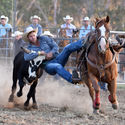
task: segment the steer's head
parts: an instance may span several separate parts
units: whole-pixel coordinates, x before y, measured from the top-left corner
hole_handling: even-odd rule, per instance
[[[27,78],[29,83],[33,82],[35,79],[40,77],[41,75],[39,74],[43,74],[40,72],[43,72],[38,70],[41,68],[39,68],[42,63],[42,62],[45,58],[45,56],[39,56],[34,59],[30,61],[29,60],[28,74],[28,78]],[[34,53],[36,52],[23,47],[20,48],[24,51],[24,52],[29,54],[30,53]]]
[[[29,82],[30,80],[31,82],[37,78],[37,73],[38,69],[42,63],[42,61],[46,58],[43,56],[38,56],[38,57],[34,59],[29,62],[28,73]]]

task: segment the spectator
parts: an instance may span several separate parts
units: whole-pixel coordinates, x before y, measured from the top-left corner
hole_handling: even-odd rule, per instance
[[[15,31],[13,35],[12,33],[12,37],[15,37],[14,46],[13,45],[14,50],[13,48],[14,52],[14,56],[16,56],[21,50],[22,52],[21,48],[23,45],[23,47],[27,45],[27,43],[22,40],[22,38],[23,32],[17,31]]]
[[[38,30],[37,35],[37,36],[41,36],[42,32],[42,27],[39,23],[40,20],[41,22],[41,18],[36,15],[32,16],[31,15],[30,21],[33,23],[31,24],[27,27],[32,27],[33,29],[37,29]]]
[[[7,17],[3,15],[0,17],[0,23],[1,21],[0,28],[0,37],[8,37],[8,35],[11,36],[12,28],[13,27],[9,24],[8,23],[8,19],[9,21],[8,17]]]
[[[83,25],[80,29],[79,38],[85,38],[86,36],[90,31],[95,29],[91,24],[90,26],[90,21],[89,17],[85,17],[84,19],[83,17]]]
[[[70,17],[70,15],[65,16],[67,17],[63,17],[63,19],[65,22],[65,24],[63,24],[62,23],[61,28],[66,28],[66,35],[71,38],[73,33],[73,29],[77,29],[76,28],[73,24],[70,23],[73,21],[73,17]]]

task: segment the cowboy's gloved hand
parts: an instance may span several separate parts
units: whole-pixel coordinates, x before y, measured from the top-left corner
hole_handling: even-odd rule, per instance
[[[41,55],[45,55],[47,54],[43,51],[38,51],[38,53],[39,57]]]
[[[48,60],[52,59],[53,57],[53,53],[51,52],[49,53],[47,53],[45,58]]]

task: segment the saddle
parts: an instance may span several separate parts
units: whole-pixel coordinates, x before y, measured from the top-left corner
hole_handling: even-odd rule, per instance
[[[77,51],[77,57],[76,61],[77,59],[76,65],[77,63],[77,68],[79,71],[80,66],[83,65],[84,66],[84,70],[85,68],[87,72],[87,65],[85,56],[87,51],[85,50],[88,50],[90,47],[94,42],[94,37],[95,33],[93,32],[91,32],[87,34],[86,39],[84,39],[84,43],[82,44],[84,44],[82,48],[81,49]]]

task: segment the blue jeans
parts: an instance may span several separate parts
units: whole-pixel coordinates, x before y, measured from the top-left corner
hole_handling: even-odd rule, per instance
[[[63,78],[69,82],[73,83],[72,82],[72,74],[71,74],[66,70],[64,68],[65,64],[66,64],[71,53],[78,50],[82,47],[83,40],[79,40],[77,41],[69,44],[65,47],[64,47],[63,51],[54,59],[50,61],[46,64],[44,68],[47,73],[51,75],[55,75],[56,73]]]

